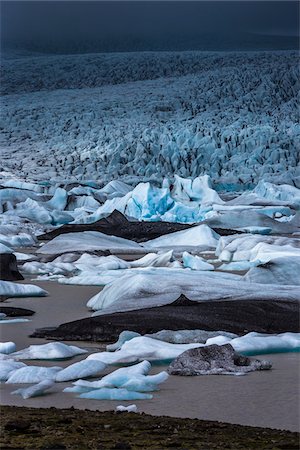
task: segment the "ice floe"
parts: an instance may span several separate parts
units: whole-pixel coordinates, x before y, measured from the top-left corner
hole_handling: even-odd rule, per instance
[[[38,253],[47,254],[60,254],[74,251],[109,250],[114,252],[123,253],[131,252],[138,253],[144,253],[144,249],[138,244],[133,241],[113,236],[109,236],[99,232],[89,231],[78,233],[70,233],[58,236],[51,241],[42,246],[38,251]]]
[[[70,358],[76,355],[87,353],[87,350],[77,347],[78,346],[67,345],[61,342],[52,342],[52,343],[36,345],[32,345],[24,349],[14,353],[12,355],[13,358],[17,359],[32,360],[30,359],[48,360],[65,359]]]
[[[48,295],[47,291],[37,286],[29,284],[14,283],[14,282],[0,280],[0,296],[9,297],[35,297],[44,296]]]
[[[13,342],[0,342],[0,353],[5,354],[11,354],[9,353],[15,352],[16,348],[16,344]]]
[[[101,361],[91,360],[84,360],[73,364],[69,366],[58,372],[56,376],[55,381],[62,382],[76,379],[89,377],[98,375],[106,368],[106,364],[102,363]]]
[[[227,336],[218,336],[210,338],[205,343],[175,344],[167,342],[163,342],[146,336],[136,337],[124,343],[119,351],[113,352],[94,353],[88,356],[88,360],[95,359],[108,364],[125,363],[133,362],[146,359],[150,361],[170,361],[174,359],[183,352],[190,349],[214,344],[221,345],[230,343],[236,352],[246,355],[300,351],[300,333],[284,333],[276,335],[269,335],[252,332],[240,337],[231,338]],[[82,384],[79,381],[75,383]],[[82,382],[85,386],[86,382]]]
[[[46,379],[34,385],[27,388],[21,388],[17,390],[12,392],[12,394],[21,395],[23,399],[27,399],[33,397],[39,396],[44,394],[49,389],[54,386],[55,382],[53,380],[49,379],[50,380]]]
[[[105,286],[103,290],[94,296],[88,301],[87,306],[97,312],[96,314],[106,314],[165,305],[174,301],[182,294],[186,295],[191,301],[238,300],[284,300],[299,300],[299,289],[295,286],[283,286],[263,285],[247,282],[238,275],[216,272],[188,271],[184,269],[159,269],[159,272],[152,268],[143,273],[127,273],[121,277],[117,278],[111,283]]]
[[[29,366],[26,366],[15,370],[11,373],[6,382],[8,384],[17,384],[22,383],[26,384],[33,383],[39,383],[47,379],[54,380],[57,372],[61,370],[61,367],[54,366],[54,367]]]

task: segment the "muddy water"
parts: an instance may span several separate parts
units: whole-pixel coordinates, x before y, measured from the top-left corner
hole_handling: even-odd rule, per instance
[[[228,376],[171,377],[154,396],[153,400],[137,401],[138,411],[152,414],[207,419],[249,425],[285,429],[297,431],[300,418],[299,382],[300,378],[300,354],[288,353],[289,354],[266,355],[259,357],[271,360],[273,364],[273,371],[257,372],[240,377]],[[44,298],[33,298],[11,299],[4,302],[9,306],[29,308],[36,312],[30,322],[13,324],[2,324],[0,329],[1,341],[15,341],[19,350],[31,344],[46,343],[44,339],[32,339],[27,336],[38,327],[56,326],[63,322],[90,316],[85,303],[102,288],[95,286],[83,286],[61,285],[54,282],[33,282],[48,291],[50,295]],[[62,389],[71,383],[57,383],[49,395],[26,400],[10,394],[13,390],[24,385],[8,385],[1,383],[0,399],[2,404],[23,406],[40,407],[54,406],[60,408],[73,406],[80,409],[103,410],[113,409],[119,404],[130,404],[130,402],[117,402],[77,399],[74,394],[62,393]],[[70,361],[50,362],[33,361],[28,363],[35,365],[59,365],[63,367],[80,359],[78,356]],[[91,352],[103,349],[101,344],[80,342],[79,346],[87,348]],[[162,367],[154,367],[152,373],[162,370]]]

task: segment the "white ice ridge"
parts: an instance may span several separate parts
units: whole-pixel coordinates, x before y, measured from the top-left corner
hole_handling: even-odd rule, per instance
[[[2,147],[2,167],[22,176],[42,180],[47,172],[49,179],[89,180],[122,178],[126,181],[135,177],[161,179],[164,175],[176,173],[183,177],[209,173],[219,184],[232,189],[251,185],[263,178],[284,183],[297,179],[299,129],[297,105],[298,83],[298,51],[272,52],[226,52],[221,54],[194,52],[137,52],[129,54],[57,55],[4,60],[1,88],[5,94],[2,106],[2,125],[5,130]],[[61,71],[62,64],[67,64],[70,70],[62,82]],[[34,187],[18,184],[26,189]],[[29,153],[33,158],[26,158]]]
[[[130,273],[116,279],[88,301],[87,306],[97,312],[96,315],[140,309],[170,304],[183,294],[191,300],[199,302],[204,301],[225,300],[257,300],[259,291],[259,300],[300,300],[298,286],[285,286],[263,285],[256,283],[249,283],[243,280],[239,275],[217,272],[190,271],[177,269],[159,269],[159,271],[148,268],[147,272],[135,274]]]
[[[36,359],[43,360],[49,360],[66,359],[71,358],[76,355],[87,353],[87,350],[77,347],[78,346],[67,345],[61,342],[53,342],[46,344],[32,345],[27,348],[11,354],[11,357],[15,359],[26,360],[32,360]]]
[[[138,244],[136,242],[125,239],[119,237],[111,236],[95,231],[87,231],[83,232],[63,234],[55,238],[41,247],[38,251],[38,253],[45,254],[58,254],[81,250],[85,251],[98,250],[109,250],[120,253],[124,253],[128,252],[135,253],[144,253],[144,249]]]
[[[136,337],[124,343],[119,351],[111,352],[107,352],[93,353],[87,357],[88,360],[95,359],[108,364],[117,364],[130,363],[147,359],[150,361],[169,361],[174,359],[186,350],[190,349],[214,344],[221,345],[228,343],[239,353],[247,355],[253,355],[271,353],[289,352],[300,351],[300,333],[284,333],[276,335],[270,335],[251,332],[241,337],[231,338],[227,336],[218,336],[207,339],[206,343],[174,344],[157,340],[146,336]],[[86,382],[76,382],[76,384],[85,385]]]
[[[55,382],[51,379],[46,379],[34,385],[27,388],[21,388],[14,391],[11,393],[14,394],[21,395],[23,399],[27,399],[33,397],[39,396],[44,394],[47,390],[54,386]]]
[[[34,285],[17,283],[6,281],[0,280],[0,296],[11,297],[37,297],[49,295],[47,291],[39,287]]]

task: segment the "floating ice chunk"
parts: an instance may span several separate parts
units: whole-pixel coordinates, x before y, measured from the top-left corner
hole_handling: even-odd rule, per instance
[[[147,269],[147,272],[139,273],[130,273],[116,279],[88,301],[87,306],[97,312],[95,315],[161,306],[172,303],[182,294],[194,301],[223,300],[257,300],[258,296],[262,300],[273,300],[278,299],[299,300],[299,288],[288,286],[283,286],[263,285],[245,282],[240,275],[211,271],[203,272],[184,269],[162,269]]]
[[[147,249],[147,247],[156,248],[171,248],[194,247],[213,248],[217,246],[219,235],[212,230],[206,225],[199,225],[189,229],[168,234],[149,241],[147,241],[143,244]]]
[[[249,271],[243,276],[245,280],[253,283],[284,285],[300,285],[300,251],[299,256],[279,257],[275,258],[264,264],[253,264]]]
[[[65,189],[59,188],[57,188],[52,198],[52,199],[45,203],[46,204],[48,208],[61,211],[64,210],[67,204],[68,195]]]
[[[15,318],[7,319],[3,318],[2,320],[0,317],[1,321],[0,319],[0,325],[4,324],[21,323],[22,323],[30,321],[30,319],[22,318]]]
[[[231,339],[237,337],[236,334],[223,331],[217,331],[195,330],[176,330],[178,331],[170,330],[163,330],[156,333],[151,334],[147,334],[144,336],[162,341],[176,344],[199,343],[204,343],[210,338],[221,335],[227,338]]]
[[[229,343],[225,345],[215,345],[205,346],[201,348],[191,349],[186,351],[181,354],[172,362],[168,368],[168,373],[174,375],[188,376],[203,375],[217,375],[221,374],[228,375],[244,375],[249,372],[257,370],[267,370],[271,369],[272,365],[270,362],[250,359],[235,352],[233,348]]]
[[[57,372],[61,370],[61,367],[51,367],[29,366],[25,366],[27,367],[22,367],[14,371],[9,377],[6,383],[10,384],[21,383],[39,383],[45,379],[49,379],[54,380]]]
[[[88,351],[75,346],[69,345],[59,342],[52,342],[52,343],[37,345],[32,345],[27,348],[12,354],[15,359],[24,359],[29,360],[33,359],[48,360],[65,359],[70,358],[76,355],[87,353]]]
[[[76,268],[82,271],[90,271],[97,272],[101,273],[102,271],[109,270],[113,270],[126,269],[129,267],[129,263],[113,255],[98,257],[94,255],[84,254],[73,264]]]
[[[0,342],[0,353],[7,354],[9,354],[15,351],[16,348],[16,344],[13,342]]]
[[[38,253],[49,254],[58,254],[75,251],[86,250],[84,251],[99,250],[108,250],[121,253],[128,252],[136,252],[143,253],[144,249],[140,245],[133,241],[113,236],[106,235],[102,233],[93,231],[84,231],[86,232],[71,233],[60,235],[44,245],[38,250]]]
[[[19,369],[26,366],[24,363],[15,361],[11,359],[7,359],[5,360],[1,360],[0,369],[0,382],[5,381],[9,378],[12,373],[18,369]]]
[[[234,261],[226,264],[222,264],[222,265],[218,267],[218,270],[229,271],[246,271],[255,266],[260,264],[262,263],[258,260],[253,262],[245,260],[246,261]]]
[[[152,365],[147,361],[143,361],[135,366],[120,368],[105,376],[101,380],[88,382],[90,381],[79,380],[73,383],[73,385],[91,389],[114,388],[125,388],[131,391],[147,392],[151,391],[158,390],[158,384],[162,383],[168,379],[168,374],[164,371],[154,375],[147,375]]]
[[[186,268],[190,268],[193,270],[198,270],[207,271],[214,270],[214,266],[211,264],[207,262],[202,258],[198,256],[194,256],[187,252],[184,252],[182,256],[183,260],[183,266]]]
[[[6,281],[0,280],[0,296],[11,297],[37,297],[44,296],[48,295],[48,292],[41,288],[37,286],[28,284],[23,284]]]
[[[140,334],[132,331],[129,331],[125,330],[120,333],[118,341],[116,343],[107,345],[106,347],[106,351],[115,351],[120,349],[125,342],[136,337],[141,336]]]
[[[129,367],[125,367],[118,369],[111,373],[105,376],[101,380],[93,381],[88,381],[78,380],[72,384],[82,386],[93,388],[112,387],[120,387],[129,380],[133,377],[144,376],[150,372],[151,366],[150,362],[146,361],[143,361],[138,364]],[[98,358],[89,358],[86,360],[93,360]]]
[[[143,393],[139,392],[129,391],[127,389],[107,388],[103,388],[101,389],[96,389],[79,395],[79,398],[93,399],[98,400],[136,400],[151,399],[154,397],[150,394]]]
[[[12,392],[12,394],[22,395],[23,399],[27,399],[33,397],[39,396],[44,394],[44,392],[54,386],[55,382],[51,379],[47,379],[42,381],[35,385],[31,386],[27,388],[21,388],[17,390]]]
[[[15,234],[6,234],[0,233],[0,243],[4,244],[5,246],[10,247],[10,246],[15,247],[30,246],[35,245],[36,241],[36,240],[33,235],[23,232],[19,232]]]
[[[132,190],[131,186],[119,180],[114,180],[112,181],[111,181],[102,188],[102,189],[98,190],[99,193],[104,194],[109,199],[115,198],[116,197],[120,197],[125,195]]]
[[[106,367],[106,365],[100,361],[94,360],[84,360],[73,364],[69,366],[57,373],[55,380],[58,382],[60,382],[95,376],[99,375]]]
[[[183,203],[190,202],[196,202],[202,205],[213,204],[223,204],[224,202],[219,196],[216,191],[212,189],[211,181],[209,176],[205,175],[192,179],[179,177],[176,173],[174,176],[174,186],[171,194],[174,199]]]
[[[270,353],[276,353],[289,352],[300,351],[300,333],[284,333],[276,335],[268,335],[252,332],[240,337],[238,337],[229,342],[237,352],[246,355],[254,355]],[[212,342],[214,338],[210,340]],[[209,343],[207,340],[207,344]]]
[[[138,409],[136,405],[134,404],[130,405],[126,406],[128,407],[121,405],[117,406],[116,409],[117,412],[132,412],[137,413]]]
[[[173,260],[173,252],[171,249],[170,251],[163,253],[150,253],[139,259],[134,261],[130,261],[129,263],[129,267],[133,268],[152,267],[170,267]]]
[[[271,201],[278,200],[299,208],[300,206],[300,190],[293,186],[285,184],[279,185],[272,184],[272,183],[261,180],[257,185],[253,191],[257,196]]]
[[[250,333],[244,336],[231,339],[229,336],[219,336],[208,339],[205,344],[198,343],[182,344],[175,344],[164,342],[144,336],[133,338],[132,340],[125,342],[119,351],[112,353],[106,352],[98,353],[94,353],[88,356],[88,359],[96,359],[110,364],[132,362],[147,359],[150,361],[171,361],[186,350],[213,344],[222,345],[230,343],[235,350],[239,353],[250,355],[272,352],[276,353],[300,351],[300,333],[285,333],[277,335],[270,335],[254,333]],[[78,382],[74,383],[81,385],[86,386],[86,382]],[[96,382],[91,386],[98,387],[100,382]]]

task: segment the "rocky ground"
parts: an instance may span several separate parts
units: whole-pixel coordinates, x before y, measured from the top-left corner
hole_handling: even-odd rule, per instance
[[[167,417],[155,417],[144,414],[104,412],[86,410],[82,411],[71,409],[58,410],[54,408],[45,409],[1,406],[1,449],[100,449],[163,449],[168,448],[189,449],[256,449],[299,449],[299,434],[286,431],[252,427],[192,419],[182,419]]]

